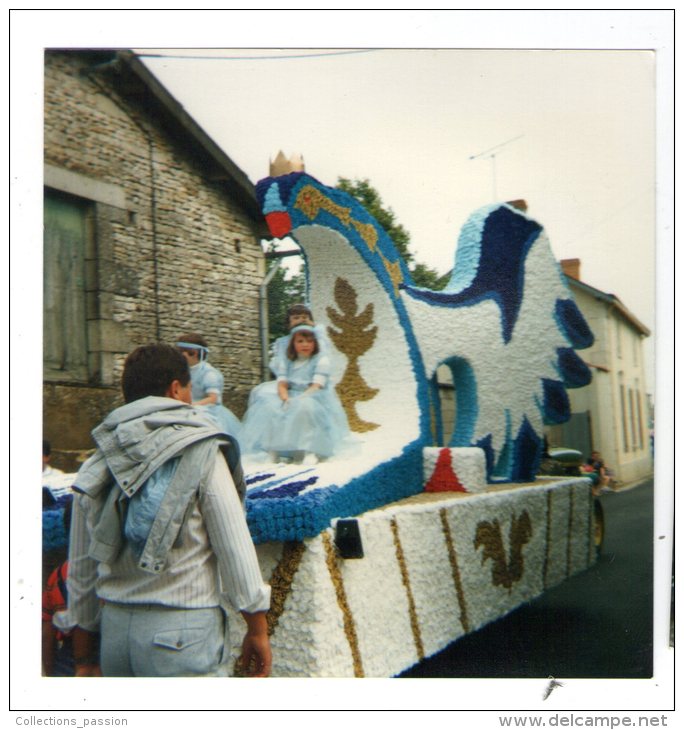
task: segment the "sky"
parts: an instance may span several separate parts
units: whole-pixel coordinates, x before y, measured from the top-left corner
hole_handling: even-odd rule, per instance
[[[42,111],[43,49],[47,47],[151,49],[219,56],[216,60],[145,59],[159,79],[253,182],[268,174],[268,161],[280,151],[303,154],[308,172],[325,184],[334,185],[338,176],[369,179],[410,234],[416,259],[442,272],[452,267],[459,228],[474,209],[498,199],[526,198],[530,215],[546,226],[556,258],[581,258],[584,281],[615,295],[651,330],[658,322],[658,336],[647,339],[649,359],[656,344],[657,420],[666,429],[673,421],[673,178],[673,27],[668,11],[506,11],[142,10],[12,10],[10,14],[10,193],[9,341],[11,354],[0,366],[10,382],[12,470],[5,483],[32,482],[26,471],[37,455],[33,435],[40,429],[42,381],[40,329],[42,280],[38,267],[42,252]],[[380,680],[354,692],[355,707],[450,709],[455,701],[439,682],[422,684],[420,692]],[[487,687],[458,684],[463,701],[489,707],[558,709],[539,703],[545,683],[521,680]],[[320,681],[314,692],[294,679],[285,693],[277,683],[269,683],[268,698],[278,697],[282,708],[324,710],[339,703],[339,686]],[[596,682],[575,679],[566,687],[588,707],[621,706],[625,682]],[[659,707],[670,678],[669,658],[656,654],[657,683],[630,682],[630,696],[643,696],[644,707]],[[656,452],[659,482],[669,486],[674,460],[672,439],[664,438]],[[226,694],[207,684],[192,690],[210,708],[223,706]],[[107,682],[89,688],[86,709],[107,706]],[[239,694],[254,707],[263,707],[262,684],[244,683]],[[656,513],[655,534],[671,534],[670,498]],[[23,704],[36,707],[44,689],[27,680]],[[656,561],[656,586],[669,587],[668,560]],[[26,658],[37,655],[36,632],[23,633]],[[15,676],[32,677],[36,667],[15,665]],[[31,561],[21,542],[12,551],[17,561]],[[668,590],[657,593],[656,614],[662,616]],[[19,573],[24,591],[36,577]],[[187,723],[182,713],[167,722]],[[477,716],[465,721],[479,727]],[[656,545],[671,550],[669,540]]]
[[[459,230],[472,211],[488,203],[524,198],[530,214],[547,229],[556,259],[580,258],[582,280],[617,297],[650,329],[654,330],[656,124],[655,54],[648,50],[345,49],[321,48],[277,49],[252,48],[186,49],[136,49],[148,66],[191,115],[254,182],[268,175],[269,161],[279,152],[303,155],[307,172],[325,184],[334,185],[339,177],[368,179],[410,234],[415,259],[444,273],[452,268]],[[653,354],[651,337],[645,344],[651,387]]]

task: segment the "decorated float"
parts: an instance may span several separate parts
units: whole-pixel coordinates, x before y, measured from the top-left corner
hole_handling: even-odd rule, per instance
[[[391,677],[591,565],[596,557],[592,494],[586,478],[536,478],[543,449],[543,425],[563,422],[571,416],[566,388],[587,385],[592,375],[574,350],[589,347],[594,339],[563,278],[543,228],[513,204],[491,205],[473,213],[461,230],[450,284],[440,292],[414,287],[408,269],[383,229],[350,195],[325,186],[303,172],[262,180],[256,191],[273,237],[295,239],[306,260],[308,294],[317,324],[325,327],[332,345],[336,387],[356,442],[346,455],[312,466],[247,462],[247,515],[265,576],[274,590],[270,622],[275,677]],[[444,444],[437,368],[446,366],[453,380],[456,413],[452,435]],[[237,653],[243,629],[238,615],[232,623],[234,648]]]
[[[274,677],[391,677],[590,566],[596,559],[594,509],[589,479],[536,477],[543,450],[543,425],[564,422],[570,414],[566,388],[586,386],[592,376],[574,350],[591,346],[593,337],[564,281],[543,228],[513,204],[491,205],[475,212],[461,229],[451,282],[440,292],[415,287],[404,262],[380,225],[350,195],[325,186],[303,172],[262,180],[256,191],[273,237],[295,239],[306,260],[308,295],[317,323],[325,328],[331,343],[335,385],[355,441],[344,455],[310,466],[245,459],[247,517],[265,578],[273,586],[270,619]],[[455,395],[454,428],[445,444],[437,370],[442,365],[451,373]],[[231,644],[237,657],[245,627],[241,616],[230,615]],[[60,528],[53,512],[47,516],[53,533]]]

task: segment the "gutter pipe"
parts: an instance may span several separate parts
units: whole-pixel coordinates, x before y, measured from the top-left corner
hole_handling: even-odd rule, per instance
[[[262,367],[262,382],[269,380],[268,352],[268,334],[269,328],[267,298],[267,289],[270,282],[279,268],[281,263],[281,259],[277,258],[262,281],[259,288],[260,333],[261,341]]]

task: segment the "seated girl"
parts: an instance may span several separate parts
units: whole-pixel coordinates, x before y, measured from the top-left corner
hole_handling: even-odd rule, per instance
[[[330,362],[328,356],[320,352],[315,328],[308,324],[301,324],[292,328],[284,362],[278,368],[276,390],[257,390],[245,417],[241,443],[245,454],[267,451],[272,461],[283,459],[312,464],[330,457],[340,449],[349,432],[346,416],[330,381]]]
[[[279,373],[283,373],[287,366],[287,350],[293,328],[301,324],[307,324],[313,327],[320,353],[327,354],[331,348],[323,327],[314,323],[311,309],[305,304],[297,303],[288,307],[286,314],[286,326],[288,330],[288,334],[278,337],[271,346],[271,354],[268,367],[277,379]],[[257,398],[266,393],[277,393],[277,381],[270,380],[257,385],[250,393],[248,405],[251,406]]]
[[[277,338],[273,344],[272,349],[272,355],[269,363],[269,367],[276,376],[285,358],[290,339],[290,334],[293,328],[300,324],[308,324],[313,327],[318,344],[319,351],[326,355],[329,349],[329,344],[323,326],[315,325],[311,309],[305,304],[297,303],[288,307],[286,314],[286,326],[288,330],[288,334]]]
[[[229,409],[222,405],[222,396],[224,384],[224,379],[220,371],[207,361],[208,349],[206,340],[200,335],[196,333],[189,333],[181,336],[176,344],[186,358],[190,367],[192,394],[192,404],[206,408],[207,413],[222,430],[239,440],[242,426],[239,420]]]

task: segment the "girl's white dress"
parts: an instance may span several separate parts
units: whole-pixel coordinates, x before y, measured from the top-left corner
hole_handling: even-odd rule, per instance
[[[192,394],[192,402],[201,400],[213,393],[217,394],[218,399],[216,404],[198,406],[217,424],[220,429],[239,440],[242,429],[242,425],[238,418],[227,408],[221,404],[224,384],[223,376],[220,371],[206,361],[202,361],[190,367]]]
[[[338,397],[330,383],[330,361],[327,355],[319,353],[309,358],[299,358],[293,361],[288,359],[284,372],[278,377],[287,381],[289,385],[289,401],[283,402],[277,393],[270,389],[256,389],[244,420],[241,443],[244,453],[255,453],[260,451],[277,452],[286,456],[299,451],[316,454],[319,458],[327,458],[338,452],[349,433],[347,419]],[[308,394],[303,394],[313,382],[322,387]]]

